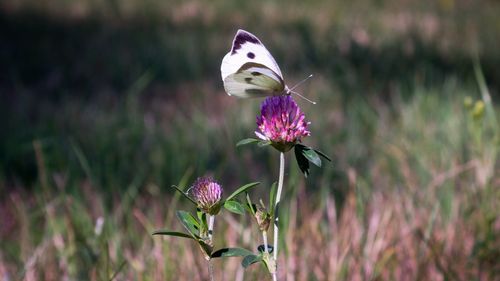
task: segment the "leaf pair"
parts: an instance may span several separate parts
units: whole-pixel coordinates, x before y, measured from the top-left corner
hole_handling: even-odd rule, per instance
[[[224,202],[224,208],[229,211],[240,215],[244,215],[245,211],[245,207],[238,201],[233,199],[237,196],[244,192],[246,192],[261,183],[257,182],[254,182],[245,185],[239,188],[235,191],[229,196],[228,196]]]
[[[177,217],[185,229],[187,230],[188,234],[180,232],[164,230],[157,231],[153,232],[153,235],[164,235],[185,238],[192,239],[196,241],[200,247],[205,257],[205,258],[209,259],[212,254],[213,248],[210,241],[205,237],[205,233],[208,233],[206,222],[206,214],[199,214],[200,220],[199,222],[191,213],[184,211],[179,211],[176,212]]]
[[[321,167],[322,163],[320,156],[331,162],[330,158],[320,151],[310,147],[300,144],[296,144],[294,150],[297,162],[300,169],[306,177],[310,174],[310,168],[309,161],[318,167]]]
[[[252,252],[246,249],[240,248],[223,248],[216,251],[212,254],[211,258],[232,257],[244,257],[242,260],[241,265],[245,268],[255,263],[259,262],[263,260],[262,255],[256,255]]]
[[[294,150],[297,162],[300,169],[306,178],[310,173],[310,166],[309,162],[310,162],[319,167],[323,166],[322,165],[321,157],[325,158],[326,160],[331,162],[330,158],[322,152],[313,148],[306,146],[299,143],[294,145]],[[240,141],[236,144],[237,147],[248,144],[256,143],[260,147],[266,146],[272,143],[269,141],[261,140],[253,138],[248,138]]]

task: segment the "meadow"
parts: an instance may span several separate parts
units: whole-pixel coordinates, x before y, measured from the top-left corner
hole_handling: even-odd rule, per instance
[[[303,141],[331,156],[333,161],[313,170],[307,180],[300,172],[292,155],[287,155],[284,193],[280,210],[286,234],[281,241],[279,280],[500,280],[500,125],[500,96],[499,3],[492,1],[356,1],[346,2],[300,1],[146,1],[98,2],[89,0],[44,2],[25,0],[0,3],[0,98],[0,273],[0,280],[208,280],[207,268],[197,246],[188,240],[151,236],[156,229],[183,230],[175,217],[175,209],[194,210],[170,185],[187,189],[198,176],[212,174],[229,194],[244,183],[261,182],[251,193],[252,199],[267,198],[271,184],[277,180],[278,158],[270,149],[235,145],[239,140],[254,136],[261,99],[245,100],[227,96],[220,80],[220,63],[237,29],[244,28],[259,36],[276,58],[290,86],[312,73],[316,76],[300,88],[301,93],[319,104],[315,105],[296,99],[310,122],[311,135]],[[238,246],[256,251],[260,233],[250,218],[223,211],[216,224],[215,248]],[[215,280],[270,280],[260,264],[243,270],[240,257],[214,261]]]

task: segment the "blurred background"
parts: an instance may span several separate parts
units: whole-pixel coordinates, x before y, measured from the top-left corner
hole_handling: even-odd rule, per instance
[[[175,209],[193,210],[170,186],[189,187],[196,177],[211,173],[224,187],[226,195],[247,182],[258,181],[263,183],[252,192],[253,200],[266,199],[271,184],[278,179],[278,154],[270,149],[250,146],[235,148],[236,141],[254,136],[255,119],[261,100],[243,100],[225,95],[220,75],[220,65],[238,27],[257,34],[278,62],[289,86],[311,74],[316,75],[299,90],[318,105],[297,100],[311,124],[311,136],[303,141],[334,158],[304,180],[292,155],[288,155],[282,212],[285,234],[279,262],[279,280],[500,280],[500,160],[499,92],[500,88],[500,1],[441,0],[315,1],[136,0],[110,1],[80,0],[5,0],[0,6],[0,280],[208,280],[206,266],[197,246],[188,240],[150,236],[157,229],[183,230],[175,217]],[[258,229],[251,219],[224,212],[216,221],[215,248],[241,246],[255,251],[260,242]],[[237,258],[214,261],[216,280],[267,280],[265,269],[257,265],[243,271]]]

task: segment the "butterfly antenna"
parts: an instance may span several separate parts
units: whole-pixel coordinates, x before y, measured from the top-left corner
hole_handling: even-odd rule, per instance
[[[296,84],[291,88],[289,89],[290,93],[293,93],[305,100],[313,104],[316,104],[316,102],[310,100],[298,93],[294,91],[293,90],[305,82],[312,77],[313,77],[313,74],[310,74],[310,75]]]
[[[317,103],[309,99],[294,91],[290,91],[290,93],[292,93],[298,96],[314,105]]]
[[[313,77],[313,74],[310,74],[310,75],[296,84],[290,89],[288,90],[292,91],[299,86],[309,79]]]

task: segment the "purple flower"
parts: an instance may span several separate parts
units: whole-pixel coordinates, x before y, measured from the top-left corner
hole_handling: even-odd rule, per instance
[[[198,206],[202,211],[211,215],[216,215],[219,211],[221,206],[219,204],[221,200],[223,190],[221,186],[210,177],[199,177],[195,182],[188,192],[189,194],[198,205]]]
[[[285,152],[289,150],[298,142],[300,142],[302,137],[310,136],[310,133],[307,129],[309,122],[306,122],[304,114],[300,109],[291,96],[287,95],[288,96],[276,96],[270,97],[263,101],[261,108],[261,115],[257,117],[257,121],[258,131],[255,132],[258,137],[264,140],[271,141],[272,145],[281,152]]]

